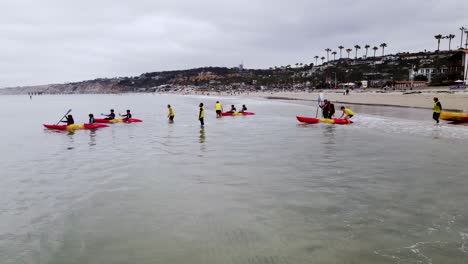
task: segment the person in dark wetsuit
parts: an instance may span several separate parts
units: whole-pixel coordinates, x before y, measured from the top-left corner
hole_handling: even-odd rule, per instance
[[[234,105],[231,105],[231,110],[227,113],[233,113],[237,112],[237,111]]]
[[[240,113],[242,113],[246,111],[247,111],[247,107],[244,105],[242,105],[242,109],[241,109]]]
[[[74,124],[74,120],[72,115],[68,115],[66,118],[65,116],[66,120],[64,121],[62,121],[60,122],[67,123],[67,127],[68,125],[72,125]]]
[[[327,105],[328,110],[328,114],[326,118],[331,119],[332,119],[334,114],[335,114],[335,109],[334,104],[332,104],[329,100],[328,102],[328,107]]]
[[[89,114],[89,122],[87,123],[92,124],[94,124],[95,123],[94,116],[93,114]]]
[[[319,106],[322,110],[323,119],[324,118],[328,118],[329,114],[328,105],[328,100],[325,99],[323,104]]]
[[[132,119],[132,116],[130,112],[130,110],[126,110],[126,114],[125,115],[121,115],[122,118],[123,116],[123,120],[128,121],[131,117]]]
[[[108,120],[112,120],[116,118],[115,117],[114,109],[112,109],[111,108],[110,113],[109,115],[104,115],[107,117],[104,119]]]

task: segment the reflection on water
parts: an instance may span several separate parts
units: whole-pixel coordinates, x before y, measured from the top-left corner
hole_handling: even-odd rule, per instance
[[[89,134],[90,138],[89,145],[91,146],[95,146],[96,144],[96,130],[90,130]]]

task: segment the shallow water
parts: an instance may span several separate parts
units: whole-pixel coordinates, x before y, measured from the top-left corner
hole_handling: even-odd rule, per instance
[[[83,95],[26,97],[0,96],[0,120],[1,124],[0,162],[0,263],[337,263],[468,263],[468,169],[467,158],[468,127],[446,125],[434,126],[432,120],[416,120],[358,113],[352,126],[338,126],[326,124],[300,125],[294,115],[315,115],[315,108],[273,101],[239,98],[191,97],[144,94],[132,95]],[[130,107],[134,116],[146,122],[135,124],[118,124],[96,131],[77,131],[73,134],[43,130],[41,123],[53,123],[71,107],[76,121],[84,121],[89,111],[97,115],[112,107],[121,112]],[[215,118],[212,108],[218,98],[226,105],[246,103],[256,116]],[[201,129],[197,120],[198,102],[207,104],[206,127]],[[172,125],[166,121],[166,103],[174,105],[176,120]]]

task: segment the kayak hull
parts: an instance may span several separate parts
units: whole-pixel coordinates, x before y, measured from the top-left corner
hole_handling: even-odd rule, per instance
[[[344,119],[332,118],[334,119],[318,118],[310,117],[296,116],[296,117],[299,122],[308,123],[312,124],[313,123],[319,123],[319,122],[331,124],[334,124],[345,125],[349,123]],[[351,124],[354,122],[352,121],[351,120],[349,124]]]
[[[78,130],[83,129],[96,129],[101,128],[108,127],[108,125],[102,124],[98,124],[94,123],[96,124],[81,124],[65,125],[61,125],[43,124],[43,125],[45,128],[53,130],[70,131]]]
[[[119,118],[114,119],[110,120],[108,119],[104,119],[96,118],[95,121],[95,123],[127,123],[144,122],[141,119],[131,118],[127,120],[126,120]]]
[[[319,123],[320,121],[320,119],[319,118],[309,117],[300,116],[296,116],[296,117],[299,122],[306,123]]]
[[[440,116],[440,119],[443,120],[463,123],[468,122],[468,113],[464,113],[448,112],[442,112]]]
[[[220,114],[223,116],[242,116],[251,115],[255,115],[255,113],[251,112],[233,112],[235,113],[228,112],[224,112]]]

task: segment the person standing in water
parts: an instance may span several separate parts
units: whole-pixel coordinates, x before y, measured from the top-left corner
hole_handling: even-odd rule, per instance
[[[434,107],[433,118],[436,122],[436,124],[439,124],[439,118],[442,110],[442,106],[438,98],[436,97],[433,98],[434,103]]]
[[[89,122],[88,123],[90,124],[94,124],[95,123],[94,116],[92,113],[90,114],[89,115]]]
[[[222,116],[223,108],[220,102],[218,101],[216,101],[215,108],[216,113],[217,117],[217,118],[221,118]]]
[[[168,118],[170,122],[173,122],[174,120],[175,115],[174,112],[173,107],[172,109],[171,105],[167,104],[169,105],[167,105],[169,113],[168,114]]]
[[[198,117],[202,128],[203,126],[204,128],[204,117],[205,111],[203,103],[200,103],[199,106],[199,115]]]
[[[343,113],[340,118],[340,119],[344,117],[345,121],[346,120],[349,125],[350,123],[350,118],[351,118],[354,116],[354,112],[350,109],[343,106],[342,105],[341,109],[343,112]]]
[[[328,109],[329,104],[327,99],[325,99],[323,104],[319,106],[322,110],[323,119],[324,118],[328,118],[329,114],[329,107]]]

